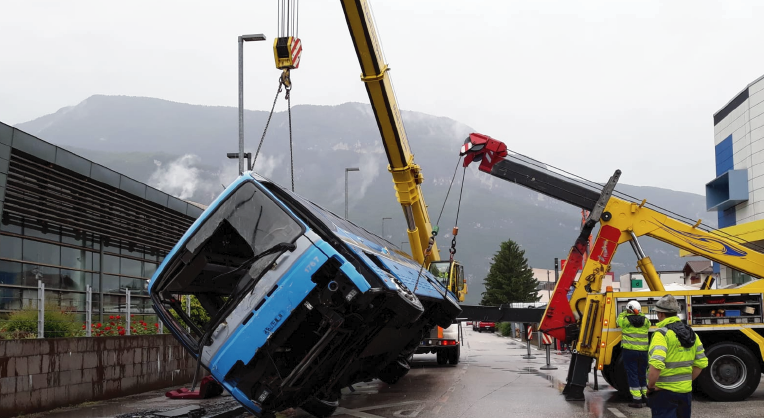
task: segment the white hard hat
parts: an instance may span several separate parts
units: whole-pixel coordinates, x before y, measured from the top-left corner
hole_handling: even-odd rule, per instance
[[[628,311],[632,313],[639,314],[641,311],[641,306],[639,302],[635,300],[633,300],[628,302],[627,307],[627,311]]]

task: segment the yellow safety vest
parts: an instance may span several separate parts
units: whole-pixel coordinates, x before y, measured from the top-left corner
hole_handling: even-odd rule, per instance
[[[643,326],[639,327],[633,326],[627,317],[631,315],[624,311],[618,316],[616,323],[621,329],[622,337],[621,344],[622,348],[639,351],[647,351],[649,344],[648,331],[649,333],[650,322],[643,314],[639,314],[644,320]]]
[[[669,324],[681,321],[677,316],[667,318],[657,324],[658,328],[653,335],[649,348],[649,364],[661,371],[656,387],[678,393],[688,393],[692,391],[692,373],[693,367],[705,368],[709,364],[699,337],[695,334],[694,346],[686,348],[682,346],[674,331],[667,328]]]

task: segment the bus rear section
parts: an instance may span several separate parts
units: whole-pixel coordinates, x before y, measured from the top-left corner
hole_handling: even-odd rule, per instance
[[[221,194],[178,242],[151,280],[150,292],[155,309],[166,326],[183,345],[239,402],[255,415],[298,406],[335,405],[341,388],[363,379],[376,377],[397,364],[401,350],[419,340],[423,328],[436,320],[434,315],[427,316],[419,298],[393,274],[380,275],[295,199],[290,199],[273,184],[265,185],[249,174],[244,174]],[[185,313],[182,296],[192,297],[200,304],[193,319]],[[437,320],[443,322],[459,313],[441,313]],[[386,347],[379,346],[380,337],[390,340]]]

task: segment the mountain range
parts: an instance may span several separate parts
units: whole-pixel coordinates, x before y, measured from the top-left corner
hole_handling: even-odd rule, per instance
[[[238,110],[233,107],[217,107],[183,104],[154,98],[95,95],[76,105],[16,126],[25,131],[178,197],[204,204],[211,202],[238,174],[238,162],[226,158],[226,153],[238,152]],[[554,257],[564,258],[578,233],[581,215],[580,210],[527,189],[497,179],[470,167],[464,171],[457,166],[459,149],[472,128],[452,119],[403,110],[402,115],[415,160],[422,168],[425,180],[422,186],[433,224],[438,224],[443,232],[438,241],[442,257],[447,257],[460,200],[456,257],[464,264],[470,289],[466,303],[478,304],[483,290],[482,281],[501,242],[511,238],[522,246],[532,267],[552,268]],[[286,111],[274,112],[254,170],[282,185],[291,185],[290,162],[294,163],[294,188],[297,193],[338,214],[345,215],[345,175],[348,179],[348,203],[349,219],[408,251],[406,225],[392,185],[385,154],[371,107],[360,103],[346,103],[338,106],[299,105],[292,108],[293,153],[290,159],[288,115]],[[716,226],[716,218],[705,210],[705,198],[701,195],[658,188],[620,184],[616,189],[638,201],[645,199],[668,210]],[[679,257],[677,248],[644,237],[640,242],[658,270],[680,270],[688,259]],[[245,150],[255,155],[269,112],[249,110],[245,112]],[[613,267],[616,276],[635,270],[636,258],[626,247],[615,256]],[[346,173],[345,168],[358,167],[360,171]],[[443,204],[454,178],[448,200]]]

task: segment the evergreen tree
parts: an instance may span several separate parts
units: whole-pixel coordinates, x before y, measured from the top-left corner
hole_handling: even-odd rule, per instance
[[[535,302],[539,300],[537,287],[539,282],[533,276],[532,269],[528,266],[524,251],[512,239],[501,243],[499,251],[494,255],[489,272],[484,281],[485,290],[482,294],[481,305],[491,306],[519,302]]]

